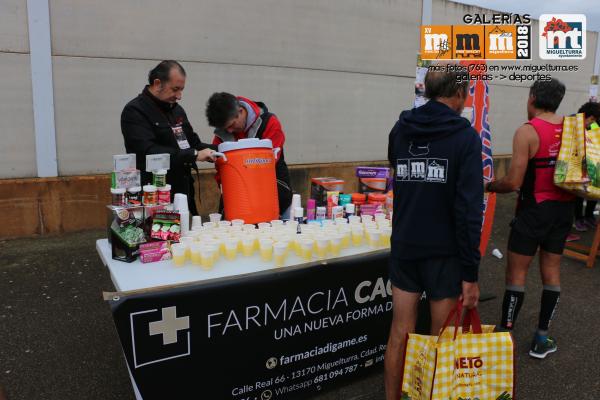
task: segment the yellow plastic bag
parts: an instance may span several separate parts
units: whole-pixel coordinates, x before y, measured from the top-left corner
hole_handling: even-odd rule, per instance
[[[595,128],[586,132],[584,124],[585,114],[581,113],[574,116],[564,117],[562,141],[555,169],[554,180],[555,185],[578,196],[590,199],[600,199],[600,128]]]
[[[407,343],[402,378],[402,400],[451,400],[466,399],[493,400],[511,400],[514,395],[514,357],[512,335],[507,332],[493,332],[494,326],[480,324],[477,310],[467,310],[467,317],[472,318],[472,333],[466,329],[471,323],[467,322],[460,329],[457,319],[454,327],[446,328],[452,318],[463,313],[460,304],[449,316],[439,337],[410,334]]]
[[[583,190],[582,184],[586,182],[587,178],[584,173],[583,164],[585,156],[585,140],[584,113],[573,116],[564,117],[561,145],[555,168],[554,179],[554,183],[558,186],[566,190]]]
[[[585,186],[585,197],[592,199],[600,199],[600,128],[596,127],[596,128],[589,130],[585,132],[585,153],[586,151],[585,162],[589,181]]]

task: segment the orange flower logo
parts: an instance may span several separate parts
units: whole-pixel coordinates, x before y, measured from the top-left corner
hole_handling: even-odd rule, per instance
[[[554,16],[550,22],[549,20],[544,28],[544,32],[541,36],[547,37],[547,32],[550,31],[556,32],[559,31],[568,32],[574,30],[569,24],[565,22],[561,19],[556,19]],[[554,36],[554,45],[558,45],[558,38]]]

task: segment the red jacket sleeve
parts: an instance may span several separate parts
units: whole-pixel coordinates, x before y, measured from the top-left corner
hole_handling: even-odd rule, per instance
[[[285,135],[282,129],[281,123],[275,115],[272,115],[268,122],[266,127],[262,135],[262,139],[270,139],[273,144],[273,148],[279,147],[282,151],[285,141]],[[278,158],[281,153],[280,151],[278,154]]]

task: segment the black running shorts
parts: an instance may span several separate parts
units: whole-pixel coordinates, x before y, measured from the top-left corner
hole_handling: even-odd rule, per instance
[[[508,242],[508,250],[521,255],[530,256],[534,256],[538,247],[547,252],[557,254],[562,254],[564,249],[566,238],[572,226],[574,215],[574,202],[544,201],[544,202],[525,207],[519,210],[511,223],[511,229]]]
[[[456,257],[444,257],[416,260],[401,260],[390,257],[389,275],[392,284],[399,289],[409,292],[416,293],[426,292],[428,298],[434,300],[439,300],[447,298],[457,298],[462,292],[462,268]]]

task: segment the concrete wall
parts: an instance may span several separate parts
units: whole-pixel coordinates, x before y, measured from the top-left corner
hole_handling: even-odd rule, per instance
[[[401,110],[412,105],[416,54],[418,50],[421,0],[303,0],[256,0],[245,2],[234,0],[183,0],[167,3],[156,0],[132,2],[113,0],[82,2],[74,0],[49,0],[51,30],[57,152],[59,176],[105,173],[110,169],[112,154],[124,152],[118,117],[123,105],[142,90],[148,72],[159,60],[169,58],[181,60],[189,73],[183,103],[200,138],[207,141],[213,137],[203,115],[204,105],[211,92],[224,90],[265,101],[280,118],[288,135],[286,158],[291,164],[381,160],[386,157],[387,135]],[[0,4],[0,84],[3,89],[0,99],[0,178],[35,177],[36,171],[26,0],[3,0]],[[495,154],[510,154],[512,133],[525,118],[526,84],[493,83],[491,93],[491,119]],[[597,34],[588,32],[588,59],[578,64],[583,68],[578,74],[557,74],[567,84],[568,92],[560,111],[569,114],[587,99],[587,88],[592,71]],[[460,24],[464,13],[491,12],[442,0],[433,0],[433,24]],[[532,53],[537,57],[537,39]]]
[[[35,139],[33,117],[31,79],[28,34],[26,0],[1,0],[0,5],[0,152],[0,178],[7,177],[36,177]]]
[[[420,18],[420,2],[402,0],[386,1],[339,0],[331,1],[203,1],[185,0],[169,4],[167,13],[164,2],[155,0],[140,2],[105,1],[93,4],[70,0],[52,0],[51,5],[52,38],[55,85],[57,147],[60,175],[106,172],[112,163],[110,155],[124,151],[118,119],[122,106],[143,89],[148,70],[160,59],[181,59],[189,75],[182,103],[202,140],[209,140],[213,137],[203,115],[206,100],[213,91],[227,91],[263,101],[280,117],[287,135],[286,158],[291,163],[303,163],[385,159],[387,135],[400,109],[410,106],[418,33],[416,23]]]

